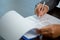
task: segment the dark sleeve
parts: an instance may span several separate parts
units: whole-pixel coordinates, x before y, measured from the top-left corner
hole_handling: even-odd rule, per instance
[[[42,0],[39,2],[43,4],[45,1],[45,5],[48,5],[49,6],[49,10],[50,10],[57,6],[60,0]]]

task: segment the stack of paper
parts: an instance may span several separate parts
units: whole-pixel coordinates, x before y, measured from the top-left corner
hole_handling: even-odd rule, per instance
[[[36,23],[34,23],[36,26],[36,28],[40,29],[45,26],[47,25],[54,24],[60,24],[60,19],[57,19],[57,18],[50,15],[49,14],[45,14],[43,17],[39,18],[35,15],[33,16],[26,17],[27,21],[29,19],[30,20]],[[34,35],[35,32],[33,31],[35,30],[31,31],[25,34],[24,37],[28,38],[26,39],[31,39],[36,37],[40,35],[36,34]],[[31,32],[32,32],[32,33],[31,34]],[[34,33],[33,34],[33,32],[34,32]]]
[[[1,36],[6,40],[18,40],[23,36],[26,36],[24,37],[31,39],[29,38],[33,38],[39,35],[35,34],[34,30],[32,29],[38,28],[42,28],[42,27],[47,25],[50,24],[56,23],[60,23],[60,19],[58,19],[54,17],[47,14],[45,15],[41,18],[40,17],[40,21],[36,15],[30,16],[25,18],[19,14],[15,11],[11,11],[7,12],[3,17],[2,15],[1,21],[2,25],[1,30]],[[31,31],[32,30],[34,31]],[[24,35],[24,34],[25,34],[26,35]]]
[[[31,21],[26,19],[22,16],[20,15],[15,11],[10,11],[8,12],[3,16],[2,15],[1,22],[2,25],[1,30],[1,35],[4,39],[9,40],[19,40],[25,33],[34,28],[36,27],[33,25],[35,23]]]

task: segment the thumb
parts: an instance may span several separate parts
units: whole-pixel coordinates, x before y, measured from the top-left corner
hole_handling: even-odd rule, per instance
[[[48,31],[43,29],[36,29],[37,34],[44,34],[44,35],[48,33]]]
[[[45,36],[46,37],[51,37],[52,35],[50,30],[44,29],[36,29],[37,34],[41,34]]]

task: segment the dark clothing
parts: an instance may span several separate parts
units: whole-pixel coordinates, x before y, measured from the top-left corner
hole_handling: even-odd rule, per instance
[[[53,9],[48,12],[48,14],[49,14],[56,17],[60,19],[60,8],[56,7],[53,8]]]

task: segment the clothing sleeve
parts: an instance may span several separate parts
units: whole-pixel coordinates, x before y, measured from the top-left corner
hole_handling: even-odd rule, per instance
[[[45,6],[46,4],[49,8],[49,10],[50,10],[57,6],[60,0],[42,0],[39,2],[43,4],[45,1]],[[36,5],[37,6],[39,3]]]

